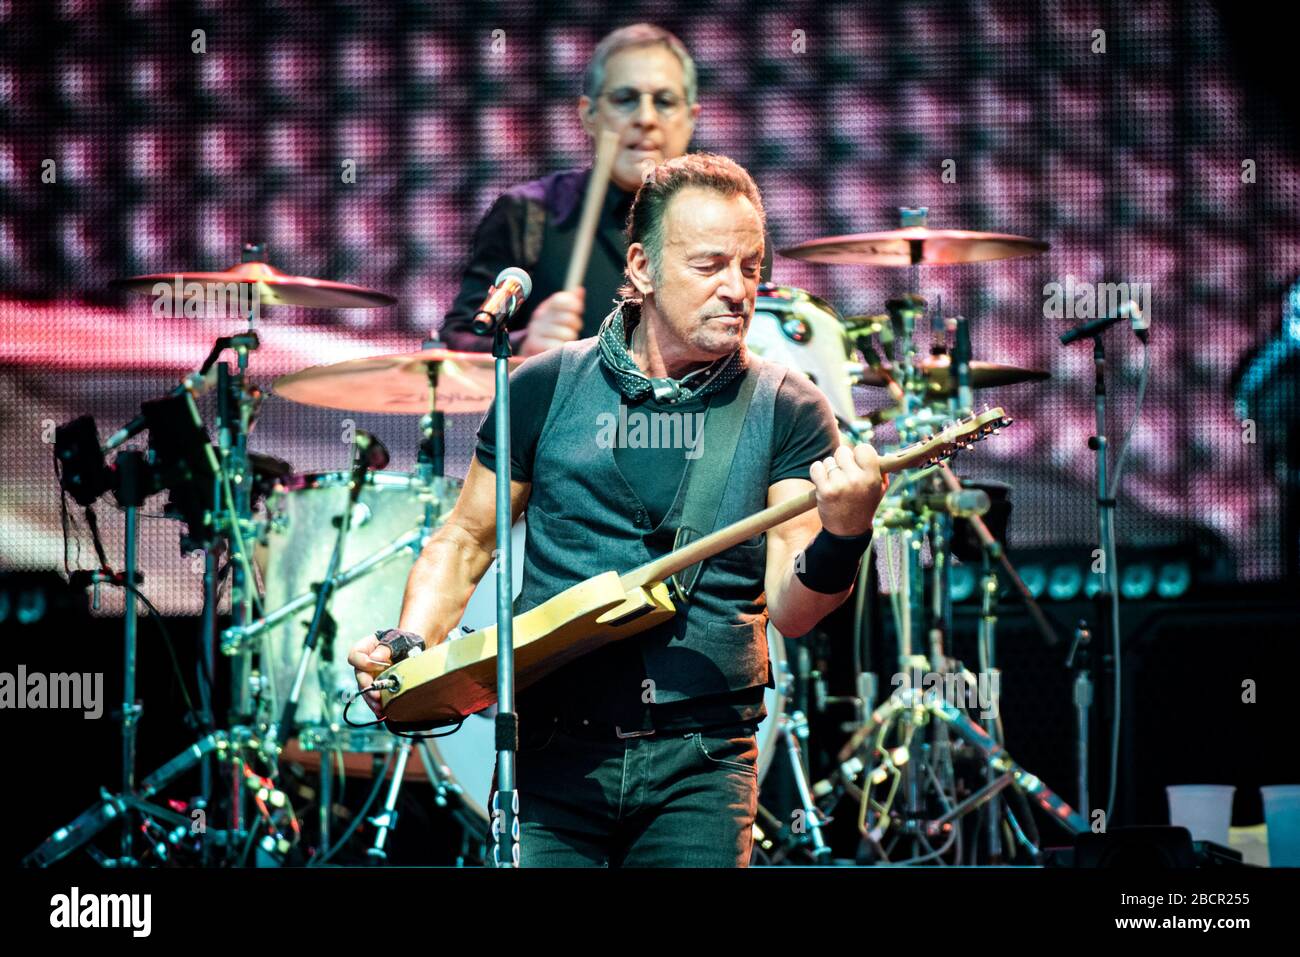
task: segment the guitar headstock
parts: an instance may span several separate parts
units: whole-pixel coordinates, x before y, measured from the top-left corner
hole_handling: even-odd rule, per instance
[[[1013,423],[1000,406],[955,422],[935,435],[882,458],[881,467],[882,473],[911,468],[934,466],[949,458],[958,451],[969,447]]]

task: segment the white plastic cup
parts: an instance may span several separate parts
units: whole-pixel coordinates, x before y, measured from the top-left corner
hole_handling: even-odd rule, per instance
[[[1225,785],[1179,785],[1166,787],[1170,813],[1170,824],[1185,827],[1190,831],[1193,840],[1210,841],[1228,847],[1235,786]]]
[[[1268,837],[1269,863],[1270,867],[1300,867],[1300,785],[1284,785],[1264,786],[1260,788],[1263,804]]]

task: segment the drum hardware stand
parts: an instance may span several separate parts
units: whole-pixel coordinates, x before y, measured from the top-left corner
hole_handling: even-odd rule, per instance
[[[359,429],[355,436],[352,465],[347,497],[338,520],[338,530],[326,570],[321,582],[315,586],[315,607],[296,662],[293,682],[279,719],[271,721],[264,739],[264,745],[273,764],[280,739],[287,740],[293,736],[297,711],[309,668],[314,658],[320,637],[324,632],[326,643],[333,643],[336,631],[335,624],[328,614],[327,608],[336,587],[344,547],[352,525],[353,515],[368,471],[384,468],[388,461],[388,454],[380,442]],[[322,782],[327,788],[331,773],[327,756],[322,757]]]
[[[756,824],[755,841],[764,853],[771,854],[779,849],[779,855],[772,859],[772,864],[798,848],[806,848],[816,865],[830,861],[831,849],[824,837],[823,828],[830,820],[818,806],[809,783],[807,760],[802,748],[807,743],[809,726],[807,716],[796,701],[793,687],[796,683],[803,687],[820,680],[807,675],[807,650],[800,643],[796,657],[800,663],[798,681],[787,663],[779,676],[775,676],[778,683],[778,693],[794,704],[793,710],[779,716],[774,731],[774,741],[777,748],[784,744],[783,750],[790,767],[801,820],[797,828],[793,822],[786,825],[760,805],[761,816],[767,823],[770,833]],[[819,709],[828,699],[823,694],[816,694]]]
[[[1000,730],[1000,672],[995,671],[996,651],[996,606],[999,581],[991,566],[990,548],[986,547],[982,551],[982,576],[980,581],[981,603],[981,616],[977,639],[979,675],[990,674],[991,700],[990,714],[981,714],[981,723],[986,734],[1000,745],[1004,743]],[[988,860],[989,864],[999,864],[1004,859],[999,824],[1001,817],[1000,798],[996,792],[990,795],[986,829]],[[985,765],[987,787],[994,785],[994,771],[991,765]]]
[[[256,584],[251,571],[250,558],[244,536],[244,526],[251,526],[251,505],[246,433],[251,419],[253,398],[247,383],[248,352],[259,345],[250,314],[248,333],[229,337],[228,346],[236,352],[239,374],[232,377],[228,363],[218,363],[217,421],[219,464],[214,484],[213,525],[223,540],[231,571],[231,625],[238,628],[253,618],[253,601]],[[251,720],[248,679],[251,661],[246,652],[231,661],[231,697],[229,717],[231,725],[241,725]],[[229,779],[230,830],[241,835],[246,797],[241,765],[236,764]],[[211,592],[215,599],[215,584],[210,587],[205,582],[205,595]]]
[[[903,540],[899,610],[904,619],[898,622],[900,666],[906,669],[913,658],[911,622],[924,613],[930,622],[930,669],[938,675],[948,671],[942,636],[952,633],[952,609],[948,570],[953,520],[946,513],[925,515],[915,500],[920,488],[903,490],[920,522],[900,529]],[[887,306],[895,341],[904,337],[900,387],[878,361],[869,363],[885,376],[891,395],[900,394],[902,412],[897,423],[901,444],[917,437],[916,431],[932,423],[924,413],[931,405],[923,400],[928,385],[914,361],[915,310],[925,307],[921,297],[910,294],[891,300]],[[997,579],[990,568],[993,557],[1005,564],[1050,644],[1056,635],[978,514],[968,517],[984,545],[983,612],[979,635],[980,673],[995,673],[994,638]],[[916,756],[897,767],[903,794],[903,833],[918,833],[916,822],[923,817],[921,764],[935,763],[940,776],[932,782],[943,794],[953,782],[947,720],[934,727],[933,746],[918,747]],[[941,833],[942,826],[991,800],[987,834],[991,862],[1001,860],[1002,846],[998,829],[1002,811],[999,793],[1011,780],[986,763],[986,785],[974,795],[946,811],[943,817],[924,826],[929,837]],[[933,316],[931,326],[935,336],[932,353],[947,351],[941,329],[954,329],[957,341],[950,361],[956,388],[947,413],[954,419],[967,414],[974,405],[970,382],[970,343],[968,322],[961,316],[941,326]],[[930,603],[925,600],[918,542],[914,537],[918,531],[927,539],[932,561]],[[945,463],[934,477],[935,492],[960,491],[962,486]],[[981,729],[990,740],[1001,746],[996,709]],[[875,346],[868,341],[863,352],[870,358]],[[1019,832],[1014,816],[1006,809],[1007,817]]]
[[[399,742],[393,773],[381,812],[367,820],[376,828],[375,840],[366,853],[376,865],[388,859],[386,848],[389,833],[396,829],[398,822],[397,801],[405,779],[405,772],[412,750],[417,747],[429,781],[435,792],[435,804],[440,807],[448,807],[448,794],[453,791],[447,784],[429,747],[427,739],[402,736]],[[437,397],[439,371],[437,362],[427,364],[429,411],[420,420],[422,438],[417,456],[418,476],[427,485],[444,475],[445,440],[445,414],[438,408]],[[425,500],[424,520],[416,547],[417,554],[432,534],[435,519],[434,502]],[[470,828],[460,816],[455,815],[463,830],[462,861],[467,854]],[[422,342],[422,350],[445,348],[435,336]],[[453,789],[457,798],[461,790],[457,787]]]
[[[136,664],[138,617],[137,598],[133,589],[141,583],[142,577],[137,569],[139,536],[138,509],[149,493],[146,484],[146,468],[144,455],[138,451],[126,451],[118,454],[115,460],[120,481],[115,497],[124,510],[125,536],[124,576],[133,587],[124,592],[124,683],[121,713],[122,729],[122,794],[128,795],[135,791],[136,733],[142,707],[136,700]],[[120,866],[135,865],[132,846],[133,830],[131,815],[123,815]]]
[[[222,651],[231,656],[246,647],[250,641],[313,603],[318,595],[314,589],[296,596],[273,611],[243,626],[232,626],[225,629],[221,636]],[[334,576],[333,590],[336,591],[362,578],[407,551],[419,551],[427,534],[426,530],[422,527],[405,533],[386,546]]]
[[[849,761],[855,752],[867,751],[863,765],[868,768],[868,781],[872,779],[869,761],[875,748],[871,740],[886,726],[910,711],[914,713],[910,720],[932,718],[950,726],[956,734],[977,751],[996,775],[985,787],[949,810],[940,818],[904,829],[936,836],[955,820],[982,805],[1008,786],[1012,786],[1026,797],[1032,799],[1050,817],[1071,833],[1081,833],[1088,830],[1087,821],[1034,775],[1018,765],[998,742],[957,708],[944,700],[937,691],[906,688],[895,692],[891,698],[874,711],[869,722],[855,734],[840,754],[841,763]],[[870,792],[855,788],[866,800]]]
[[[389,786],[382,811],[367,820],[377,829],[372,847],[367,850],[367,854],[376,865],[388,859],[386,845],[389,832],[396,829],[398,822],[397,801],[405,776],[406,767],[413,749],[419,747],[419,755],[429,781],[439,796],[435,803],[439,806],[446,806],[446,788],[437,769],[437,763],[430,752],[427,739],[414,739],[404,736],[399,745]]]
[[[1066,661],[1066,667],[1074,670],[1073,701],[1076,713],[1076,758],[1077,800],[1080,807],[1089,808],[1089,714],[1093,699],[1093,687],[1091,673],[1091,635],[1085,620],[1080,620],[1076,629],[1073,643]]]
[[[778,743],[784,742],[803,818],[804,829],[801,833],[790,827],[794,843],[810,845],[813,862],[818,864],[830,862],[831,850],[824,837],[823,828],[830,818],[823,820],[822,813],[813,798],[810,788],[800,744],[801,739],[806,742],[808,734],[808,721],[804,712],[797,710],[790,714],[781,716],[775,731]]]
[[[130,790],[115,795],[102,788],[100,800],[69,824],[61,828],[21,861],[24,867],[48,867],[84,846],[119,817],[127,827],[131,826],[132,811],[166,820],[190,833],[192,821],[149,802],[154,796],[178,777],[215,752],[220,760],[233,746],[230,738],[223,731],[207,734]],[[134,866],[135,861],[127,856],[118,861],[98,855],[97,862],[106,867]],[[230,835],[224,832],[206,832],[202,843],[228,843]]]

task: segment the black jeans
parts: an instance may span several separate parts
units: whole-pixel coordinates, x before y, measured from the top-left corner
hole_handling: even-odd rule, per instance
[[[649,737],[596,739],[574,736],[553,725],[522,735],[516,761],[516,786],[519,792],[522,867],[748,867],[758,796],[758,745],[751,727],[734,727],[701,732],[659,732]]]

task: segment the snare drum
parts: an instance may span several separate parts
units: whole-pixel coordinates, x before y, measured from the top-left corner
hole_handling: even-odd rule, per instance
[[[854,351],[840,315],[828,302],[800,289],[764,283],[759,286],[754,315],[746,340],[748,347],[758,356],[785,365],[806,375],[826,396],[836,416],[843,423],[853,423],[858,419],[854,406],[850,369],[856,365]]]
[[[327,609],[336,627],[333,639],[323,632],[306,675],[295,720],[301,730],[343,725],[341,744],[344,751],[389,751],[393,738],[383,729],[350,729],[341,721],[341,695],[357,690],[355,676],[346,659],[349,648],[365,634],[396,625],[407,580],[418,550],[414,548],[402,551],[350,583],[334,591]],[[324,577],[337,537],[337,522],[348,500],[349,472],[297,474],[279,480],[267,497],[266,539],[261,562],[267,608],[273,609],[310,590]],[[367,472],[344,544],[339,569],[344,572],[424,524],[428,508],[430,527],[441,525],[455,501],[462,483],[455,479],[437,478],[427,483],[403,472]],[[278,716],[288,698],[314,604],[266,632],[261,649],[260,666],[272,716]],[[358,701],[349,713],[355,720],[370,719],[370,711]],[[306,747],[313,735],[303,734]]]

